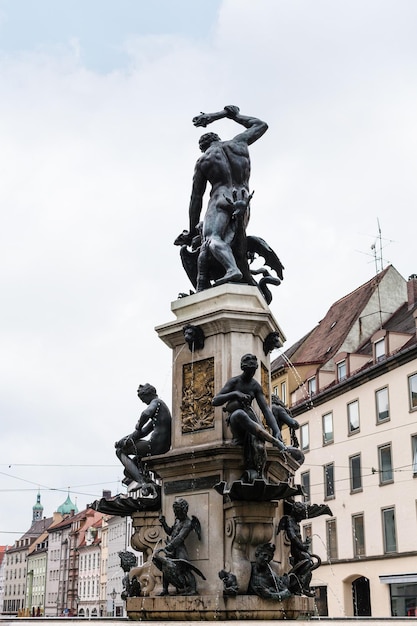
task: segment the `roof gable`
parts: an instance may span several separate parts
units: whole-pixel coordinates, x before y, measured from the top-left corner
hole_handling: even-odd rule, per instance
[[[377,288],[381,286],[388,275],[392,274],[391,281],[398,281],[398,276],[405,285],[405,281],[391,265],[377,275],[353,291],[332,304],[324,318],[319,323],[304,339],[300,341],[285,352],[286,357],[291,358],[292,364],[297,365],[311,363],[322,365],[331,359],[339,352],[343,350],[354,351],[359,347],[360,330],[350,333],[356,323],[359,327],[362,313],[366,312],[368,318],[369,304],[372,297],[376,294]],[[275,372],[282,366],[284,360],[281,356],[272,363],[271,371]],[[373,324],[378,323],[375,316]],[[353,334],[348,342],[349,333]],[[390,314],[385,313],[385,318]]]

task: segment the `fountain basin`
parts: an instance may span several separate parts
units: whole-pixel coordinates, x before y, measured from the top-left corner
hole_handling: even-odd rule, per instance
[[[155,621],[166,620],[206,621],[225,620],[266,620],[289,619],[307,619],[314,614],[314,599],[302,596],[293,596],[281,602],[265,599],[252,595],[239,595],[235,597],[221,596],[200,596],[171,596],[127,598],[126,608],[130,619]]]

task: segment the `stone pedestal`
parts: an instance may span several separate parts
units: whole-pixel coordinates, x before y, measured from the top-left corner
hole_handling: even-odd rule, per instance
[[[170,305],[177,319],[156,328],[158,335],[172,350],[173,359],[172,404],[174,423],[172,449],[187,448],[210,442],[220,444],[232,438],[225,425],[221,408],[214,409],[211,405],[211,400],[229,378],[240,373],[240,358],[247,353],[255,354],[258,358],[259,368],[256,376],[268,398],[270,393],[269,355],[264,355],[263,342],[271,332],[277,332],[282,342],[286,341],[284,335],[257,287],[235,284],[226,284],[177,300]],[[183,328],[188,324],[198,326],[203,330],[205,338],[204,348],[191,352],[184,339]]]
[[[277,545],[275,560],[288,570],[289,548],[276,533],[279,520],[283,513],[282,498],[294,494],[293,477],[297,464],[293,459],[273,448],[267,447],[268,455],[267,473],[269,482],[276,484],[279,494],[262,502],[262,495],[254,492],[254,500],[243,501],[229,492],[230,485],[238,485],[245,468],[242,448],[234,444],[221,407],[214,408],[210,402],[229,378],[239,374],[241,357],[247,353],[256,354],[259,364],[257,375],[268,401],[270,397],[269,354],[264,353],[264,341],[271,332],[277,333],[282,342],[285,338],[258,289],[246,285],[226,284],[178,300],[171,305],[175,320],[157,327],[158,336],[172,349],[173,376],[172,395],[173,433],[171,450],[164,455],[149,457],[148,467],[160,479],[162,486],[162,512],[170,526],[175,522],[172,506],[175,499],[181,497],[189,502],[189,516],[196,515],[201,525],[201,541],[193,531],[185,540],[190,560],[205,576],[205,581],[196,576],[198,595],[193,597],[176,595],[160,597],[161,579],[151,562],[152,550],[163,547],[165,535],[155,513],[138,513],[133,516],[135,531],[131,545],[144,553],[145,564],[138,574],[143,582],[141,598],[127,598],[128,615],[134,619],[186,619],[190,620],[294,618],[311,614],[313,610],[312,599],[295,597],[279,602],[246,595],[256,546],[269,541]],[[185,342],[183,328],[188,324],[201,327],[205,338],[204,347],[191,351]],[[218,575],[220,569],[236,574],[239,594],[235,597],[223,597],[223,585]]]

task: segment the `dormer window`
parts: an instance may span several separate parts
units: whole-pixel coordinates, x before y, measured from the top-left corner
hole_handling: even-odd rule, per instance
[[[337,381],[340,382],[346,379],[347,374],[346,361],[347,360],[344,360],[337,363]]]
[[[307,387],[308,393],[310,397],[316,394],[316,377],[313,377],[307,380]]]
[[[382,338],[374,343],[375,362],[378,362],[384,360],[386,356],[385,339],[386,338]]]

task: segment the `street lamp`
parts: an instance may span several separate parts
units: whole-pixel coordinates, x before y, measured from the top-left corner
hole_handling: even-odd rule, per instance
[[[114,618],[115,616],[115,600],[117,593],[114,587],[111,593],[110,592],[110,596],[112,599],[112,614]]]

